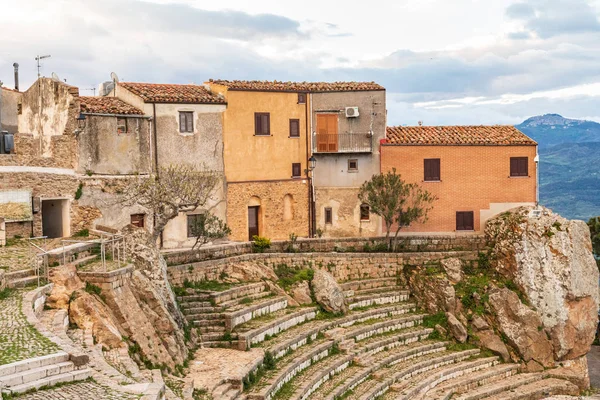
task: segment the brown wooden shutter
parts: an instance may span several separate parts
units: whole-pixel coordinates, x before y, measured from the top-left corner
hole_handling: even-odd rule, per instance
[[[290,119],[290,132],[289,136],[292,137],[298,137],[300,136],[299,125],[299,119]]]
[[[424,181],[439,181],[441,177],[440,170],[440,159],[424,159]]]
[[[271,134],[270,133],[270,121],[269,114],[263,114],[262,117],[261,125],[262,129],[262,134],[267,135]]]
[[[325,224],[332,224],[332,209],[328,207],[324,209],[325,213]]]
[[[185,118],[185,114],[181,112],[179,114],[179,126],[180,132],[185,132],[186,125]]]
[[[187,132],[192,132],[194,131],[193,126],[193,113],[191,112],[187,113],[186,124]]]
[[[456,212],[456,231],[463,231],[474,230],[474,212],[470,211],[468,212]]]
[[[528,176],[528,157],[510,157],[510,177],[524,176]]]
[[[293,163],[292,166],[292,177],[300,177],[301,175],[301,163]]]

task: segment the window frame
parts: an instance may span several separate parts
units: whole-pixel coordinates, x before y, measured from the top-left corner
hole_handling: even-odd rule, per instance
[[[292,163],[292,178],[301,178],[302,176],[302,168],[301,163]],[[298,174],[294,174],[297,170]]]
[[[299,92],[298,95],[297,103],[300,104],[306,104],[306,93],[302,92]]]
[[[182,133],[194,133],[194,112],[192,111],[179,111],[179,132]],[[183,131],[182,129],[182,117],[184,117],[185,123],[185,127]],[[190,126],[191,123],[191,128]]]
[[[466,232],[475,231],[475,228],[474,211],[457,211],[456,214],[456,227],[455,227],[457,232]],[[466,215],[470,215],[471,223],[471,225],[469,226],[465,224],[464,217]],[[459,224],[459,215],[463,216],[462,226],[460,225]]]
[[[333,223],[333,212],[332,207],[324,207],[324,217],[325,225],[332,225]]]
[[[127,125],[127,121],[128,122],[126,117],[117,117],[117,133],[119,134],[123,134],[128,133]],[[121,122],[125,123],[121,125],[120,122]]]
[[[510,172],[509,176],[512,178],[517,177],[529,177],[529,157],[510,157]],[[524,160],[524,165],[520,165],[519,162],[523,162]],[[522,168],[519,168],[524,166],[524,170],[520,169]]]
[[[350,172],[358,172],[359,168],[358,167],[358,159],[348,159],[348,164],[347,171]],[[355,167],[351,167],[351,164],[354,163],[357,165]]]
[[[441,158],[425,158],[424,161],[424,172],[423,177],[424,175],[423,182],[441,182]],[[431,170],[432,166],[433,162],[433,168],[437,169],[437,174]]]
[[[361,222],[370,221],[370,207],[368,204],[364,203],[363,202],[360,206],[360,220]],[[366,209],[366,217],[364,213]]]
[[[190,238],[194,238],[196,237],[190,229],[190,217],[194,218],[198,218],[198,216],[201,216],[205,214],[201,213],[195,213],[193,214],[186,214],[186,228],[187,230],[186,235],[188,239]]]
[[[136,213],[134,214],[130,214],[130,224],[137,227],[141,228],[145,228],[145,224],[146,214],[142,213]],[[134,218],[140,218],[141,222],[141,226],[134,223]]]
[[[254,136],[271,136],[270,125],[270,113],[268,112],[255,112],[254,115],[254,123],[255,129]],[[266,116],[267,120],[266,129],[266,133],[263,133],[264,131],[262,124],[263,120],[261,119]]]
[[[300,119],[289,119],[289,138],[300,138]],[[295,135],[293,135],[293,131],[292,126],[293,124],[297,124],[297,134]]]

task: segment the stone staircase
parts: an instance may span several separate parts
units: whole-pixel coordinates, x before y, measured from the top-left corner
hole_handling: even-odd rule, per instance
[[[7,273],[5,275],[7,282],[7,286],[11,288],[20,288],[38,284],[38,278],[34,269],[24,269]]]
[[[424,326],[428,316],[418,312],[415,304],[410,301],[410,293],[398,284],[395,278],[352,280],[341,285],[350,304],[350,313],[340,317],[324,314],[315,306],[288,307],[285,298],[271,293],[265,283],[246,284],[221,292],[198,292],[179,297],[183,312],[200,330],[205,345],[237,348],[243,350],[262,347],[270,360],[270,366],[255,367],[241,382],[223,382],[212,393],[214,399],[267,400],[345,399],[352,400],[388,399],[417,400],[537,400],[552,395],[573,395],[579,392],[577,386],[566,380],[558,379],[548,373],[520,373],[518,364],[502,364],[498,357],[482,353],[472,346],[434,339],[432,327]]]
[[[17,394],[52,386],[62,383],[85,380],[91,376],[91,372],[88,368],[81,369],[77,369],[73,362],[69,360],[69,355],[63,352],[53,354],[29,359],[5,365],[0,366],[0,392],[4,394]]]

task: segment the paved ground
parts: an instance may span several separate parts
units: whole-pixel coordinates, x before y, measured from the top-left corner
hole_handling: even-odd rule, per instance
[[[14,362],[29,358],[55,353],[60,350],[58,346],[46,338],[30,325],[21,311],[22,295],[22,291],[12,291],[6,299],[0,301],[0,365]]]
[[[94,382],[86,381],[87,382],[75,383],[66,385],[52,389],[43,390],[17,397],[20,400],[101,400],[131,400],[138,399],[142,396],[133,394],[121,393],[113,390]]]

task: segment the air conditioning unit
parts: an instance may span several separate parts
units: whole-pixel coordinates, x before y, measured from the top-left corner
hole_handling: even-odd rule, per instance
[[[346,107],[345,110],[345,114],[347,118],[355,118],[359,116],[359,108],[357,107]]]

